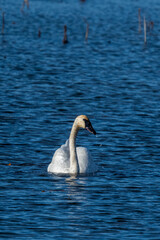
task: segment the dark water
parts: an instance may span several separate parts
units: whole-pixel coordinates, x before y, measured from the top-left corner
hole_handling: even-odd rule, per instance
[[[137,1],[111,0],[95,0],[83,2],[76,0],[40,0],[30,1],[29,10],[25,7],[22,14],[21,9],[23,1],[0,0],[1,13],[5,12],[4,34],[0,36],[0,154],[1,158],[0,165],[0,188],[1,192],[0,215],[1,228],[0,233],[0,239],[140,239],[160,239],[160,106],[160,31],[159,20],[160,4],[158,0]],[[65,142],[68,137],[73,120],[78,114],[87,114],[97,132],[97,138],[82,130],[78,136],[77,143],[90,149],[93,157],[99,167],[99,171],[95,176],[81,177],[69,182],[65,177],[52,176],[47,173],[47,167],[55,150]],[[147,27],[147,45],[143,40],[143,25],[142,33],[138,33],[138,8],[141,8],[142,23],[145,15],[148,24],[154,21],[154,29]],[[64,23],[68,28],[68,44],[62,45]],[[88,42],[85,42],[86,20],[89,24]],[[0,20],[0,29],[3,24]],[[40,30],[41,36],[37,36]]]

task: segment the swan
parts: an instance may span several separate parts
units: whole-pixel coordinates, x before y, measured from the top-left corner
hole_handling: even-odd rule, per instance
[[[89,119],[86,115],[81,115],[77,117],[76,117],[71,130],[69,139],[66,142],[66,143],[56,150],[54,154],[51,162],[48,167],[48,172],[60,175],[67,174],[76,176],[79,174],[91,174],[97,171],[97,167],[95,163],[93,162],[90,154],[86,147],[76,147],[76,137],[80,128],[86,129],[87,130],[91,133],[95,135],[96,135],[96,132],[92,126],[92,125]]]

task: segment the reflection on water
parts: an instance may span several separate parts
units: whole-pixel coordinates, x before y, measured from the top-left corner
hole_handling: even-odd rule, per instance
[[[159,160],[160,131],[159,110],[160,95],[159,76],[159,27],[158,23],[160,2],[155,0],[154,4],[150,1],[106,1],[71,1],[48,1],[39,0],[30,2],[30,6],[21,12],[22,0],[9,0],[0,2],[1,13],[5,12],[4,34],[0,36],[0,93],[0,131],[1,181],[0,185],[1,193],[0,219],[2,228],[0,232],[0,238],[17,239],[96,239],[159,239],[159,217],[160,167]],[[99,168],[98,172],[93,176],[80,176],[73,178],[52,175],[47,173],[47,168],[56,149],[62,145],[68,138],[73,121],[79,114],[86,114],[90,118],[97,133],[97,139],[90,135],[85,131],[80,131],[77,138],[77,145],[85,146],[89,149]],[[154,25],[153,29],[147,28],[147,42],[145,46],[143,32],[138,33],[138,11],[141,7],[141,19],[145,16],[148,23],[152,21]],[[64,24],[67,28],[68,44],[62,44]],[[88,40],[85,42],[86,26],[86,20],[89,25]]]
[[[73,180],[73,178],[68,181],[68,178],[66,181],[68,185],[68,187],[66,189],[67,194],[68,198],[68,204],[70,204],[81,205],[82,201],[86,201],[85,187],[86,185],[85,186],[86,182],[84,178],[84,180],[80,180],[76,181],[75,177]],[[79,207],[80,209],[80,206]]]
[[[72,176],[68,178],[67,177],[66,182],[69,183],[71,185],[76,186],[78,184],[75,182],[77,178],[78,177]]]

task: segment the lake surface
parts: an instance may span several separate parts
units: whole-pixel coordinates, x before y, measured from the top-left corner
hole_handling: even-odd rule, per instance
[[[94,240],[105,239],[148,239],[160,239],[160,234],[160,64],[160,27],[159,23],[160,1],[156,0],[136,1],[112,0],[87,0],[83,2],[76,0],[41,0],[29,1],[31,6],[22,8],[23,1],[0,0],[0,13],[4,12],[5,24],[0,39],[0,163],[0,188],[1,192],[0,215],[1,228],[0,233],[0,239],[90,239]],[[85,146],[90,149],[92,156],[97,163],[99,170],[94,176],[84,176],[68,181],[68,177],[59,177],[47,173],[47,168],[52,158],[54,151],[62,145],[69,136],[72,124],[76,116],[84,113],[89,117],[97,133],[96,137],[83,130],[78,133],[77,145]],[[145,15],[147,23],[147,44],[144,44],[143,27],[143,19]],[[68,44],[63,44],[63,25],[67,25]],[[138,11],[141,7],[141,32],[138,31]],[[89,26],[88,40],[85,41],[87,22]],[[0,18],[0,32],[2,27],[2,18]]]

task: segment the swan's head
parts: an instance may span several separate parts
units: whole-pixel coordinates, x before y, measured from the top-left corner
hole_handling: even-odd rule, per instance
[[[90,121],[86,115],[81,115],[77,117],[75,121],[76,121],[77,126],[80,128],[82,128],[87,130],[93,134],[96,135],[96,132],[92,126],[91,122]]]

